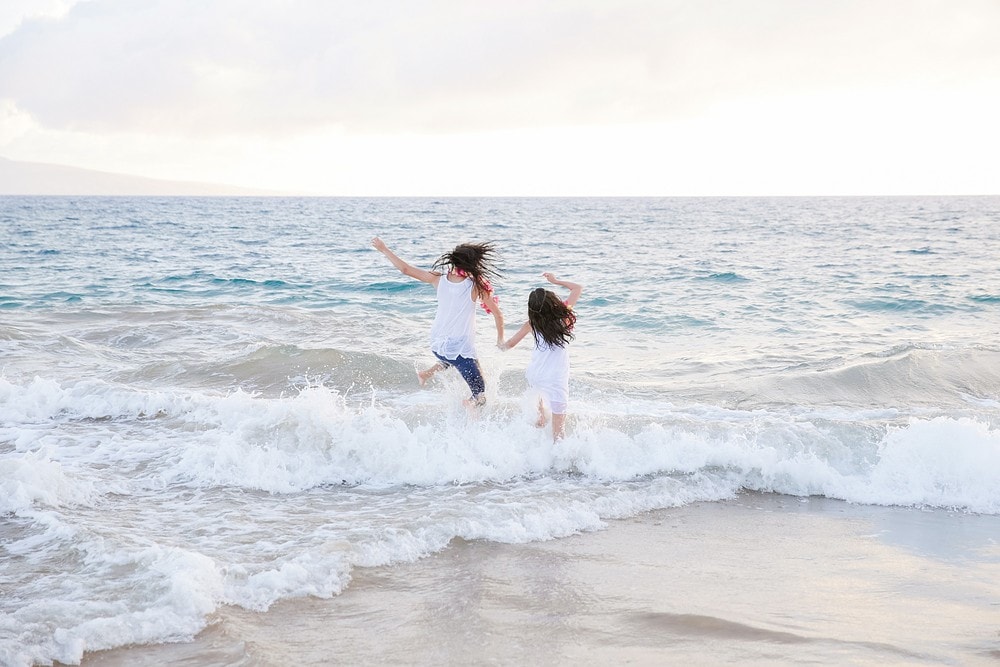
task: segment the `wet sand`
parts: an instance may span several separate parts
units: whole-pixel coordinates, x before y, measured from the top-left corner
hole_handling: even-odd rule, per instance
[[[825,499],[747,493],[734,500],[656,511],[632,519],[610,522],[605,530],[548,542],[517,545],[460,542],[416,563],[355,571],[350,587],[336,599],[287,599],[263,614],[222,606],[208,627],[193,642],[87,653],[82,664],[92,667],[164,665],[474,665],[663,664],[1000,665],[1000,517],[934,510],[861,506]]]

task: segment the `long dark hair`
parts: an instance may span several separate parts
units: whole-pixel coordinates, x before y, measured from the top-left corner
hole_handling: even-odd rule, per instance
[[[528,303],[528,317],[535,338],[544,340],[548,345],[562,347],[574,338],[573,329],[576,322],[576,314],[556,294],[543,288],[536,288],[529,294]]]
[[[446,269],[450,267],[457,271],[463,272],[472,278],[482,296],[492,291],[491,281],[501,278],[501,274],[497,266],[497,251],[493,243],[489,242],[483,243],[467,243],[458,245],[450,252],[443,254],[434,264],[432,268],[437,269]]]

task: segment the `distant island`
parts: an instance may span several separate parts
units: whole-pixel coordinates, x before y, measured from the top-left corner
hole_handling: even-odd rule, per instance
[[[100,195],[104,196],[125,195],[137,196],[146,195],[214,196],[263,195],[290,194],[280,192],[205,183],[163,180],[91,170],[74,167],[41,163],[16,161],[0,157],[0,195]]]

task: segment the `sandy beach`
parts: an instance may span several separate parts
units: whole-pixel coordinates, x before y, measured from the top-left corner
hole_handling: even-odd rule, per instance
[[[829,665],[996,664],[1000,657],[1000,517],[920,509],[862,506],[821,498],[747,494],[728,502],[695,504],[610,523],[604,530],[546,542],[515,545],[461,542],[416,563],[356,571],[349,589],[336,598],[284,600],[262,614],[228,606],[219,609],[211,625],[191,643],[129,648],[86,654],[83,665],[230,665],[635,664],[825,664]]]

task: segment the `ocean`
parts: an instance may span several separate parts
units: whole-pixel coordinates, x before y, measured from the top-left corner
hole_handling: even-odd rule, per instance
[[[851,508],[906,508],[944,533],[975,522],[981,565],[1000,562],[1000,197],[690,198],[316,198],[4,197],[0,209],[0,665],[73,664],[108,648],[189,643],[224,617],[367,594],[354,583],[455,557],[456,549],[500,554],[511,545],[572,545],[575,537],[693,506],[734,513],[739,499],[835,503]],[[440,373],[421,389],[414,370],[432,364],[428,336],[435,306],[434,289],[400,274],[369,243],[376,234],[409,263],[425,268],[461,241],[495,241],[505,276],[495,285],[510,334],[525,321],[527,296],[546,270],[583,285],[572,358],[567,437],[557,443],[536,427],[524,380],[530,344],[502,353],[494,345],[492,317],[480,312],[476,326],[489,403],[476,419],[461,406],[468,389],[454,371]],[[266,664],[243,649],[192,664]],[[994,614],[1000,599],[976,596]],[[983,636],[976,651],[1000,650]]]

